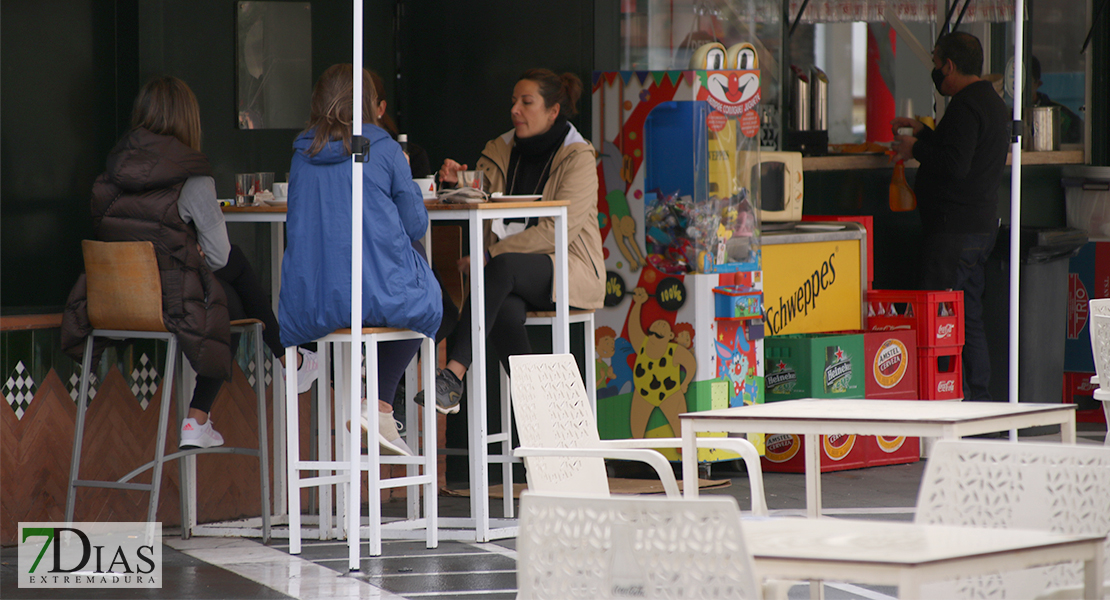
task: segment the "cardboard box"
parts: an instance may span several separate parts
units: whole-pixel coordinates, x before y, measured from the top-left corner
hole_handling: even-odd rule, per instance
[[[865,398],[884,399],[901,399],[914,400],[919,398],[918,379],[917,333],[912,330],[869,332],[864,333]]]
[[[1090,343],[1088,304],[1091,299],[1110,297],[1110,242],[1088,242],[1069,262],[1069,296],[1067,310],[1067,328],[1064,365],[1065,371],[1082,372],[1091,372],[1095,370]]]
[[[863,334],[805,334],[765,338],[764,348],[766,365],[765,386],[765,398],[767,402],[800,398],[863,398],[865,393],[865,356]]]
[[[868,446],[874,445],[873,436],[843,435],[820,436],[822,450],[820,458],[822,472],[828,472],[867,467]],[[774,434],[766,437],[766,452],[761,461],[764,472],[791,473],[805,473],[804,436],[790,434]]]

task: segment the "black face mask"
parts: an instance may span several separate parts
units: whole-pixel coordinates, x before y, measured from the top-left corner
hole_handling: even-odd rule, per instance
[[[931,77],[937,91],[942,93],[941,89],[945,76],[940,68],[934,68],[931,72]]]

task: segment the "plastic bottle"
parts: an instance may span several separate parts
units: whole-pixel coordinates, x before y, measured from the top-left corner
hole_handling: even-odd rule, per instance
[[[895,165],[892,178],[889,189],[889,205],[891,210],[897,212],[904,212],[916,209],[916,198],[914,193],[908,184],[905,178],[905,168],[904,161],[899,160]]]
[[[397,136],[397,140],[400,145],[403,152],[407,153],[408,140],[407,139],[407,134],[400,134]]]

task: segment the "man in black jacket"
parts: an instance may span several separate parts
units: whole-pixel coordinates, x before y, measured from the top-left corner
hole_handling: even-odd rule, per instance
[[[952,98],[943,117],[934,131],[915,119],[900,117],[892,122],[892,128],[912,127],[913,135],[896,135],[892,148],[900,159],[917,159],[920,164],[914,187],[918,202],[925,236],[921,256],[920,288],[928,290],[954,289],[964,291],[965,343],[963,350],[964,400],[989,401],[990,364],[982,317],[982,297],[984,286],[984,264],[995,242],[998,228],[998,193],[1010,141],[1010,110],[986,80],[981,79],[983,56],[980,40],[965,32],[953,32],[940,37],[934,49],[932,78],[938,92]]]

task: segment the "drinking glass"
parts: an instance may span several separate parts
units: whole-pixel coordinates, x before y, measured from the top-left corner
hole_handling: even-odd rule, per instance
[[[235,175],[236,187],[236,206],[249,206],[253,204],[254,200],[254,195],[258,189],[258,173],[244,173]]]

